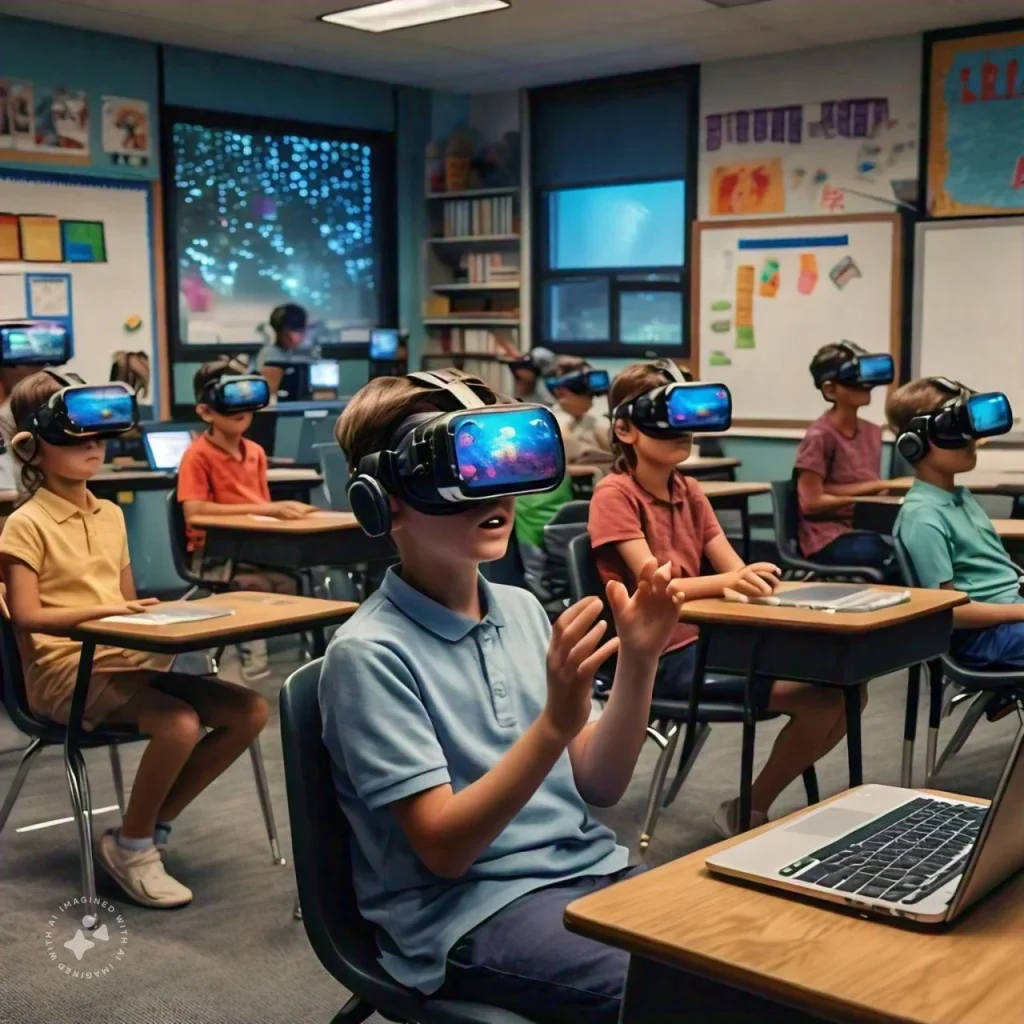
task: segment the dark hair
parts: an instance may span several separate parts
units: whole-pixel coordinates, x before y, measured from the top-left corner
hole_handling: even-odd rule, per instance
[[[812,359],[809,370],[815,383],[815,387],[822,391],[823,396],[828,400],[823,391],[824,384],[829,382],[825,381],[818,385],[819,375],[826,370],[834,368],[844,355],[853,351],[848,343],[832,343],[821,347]]]
[[[613,412],[620,406],[643,394],[667,383],[666,372],[653,363],[638,363],[625,368],[613,379],[608,398],[609,411]],[[636,464],[636,457],[632,445],[619,440],[615,431],[615,422],[613,421],[610,439],[612,452],[617,456],[611,471],[618,473],[629,472]]]
[[[376,377],[360,389],[346,407],[335,426],[335,437],[345,454],[351,474],[355,474],[363,457],[386,448],[400,425],[410,416],[420,412],[440,411],[446,405],[439,400],[442,391],[410,377]],[[495,392],[479,378],[454,369],[447,370],[464,382],[487,404],[514,404],[512,399]]]
[[[269,323],[275,334],[279,335],[286,330],[305,330],[308,323],[308,313],[302,306],[292,303],[288,303],[277,307],[271,313]]]
[[[12,436],[17,434],[20,425],[26,423],[44,403],[64,386],[47,372],[38,372],[21,380],[12,390],[10,398],[10,416],[13,426]],[[20,472],[22,487],[29,497],[33,496],[43,484],[45,479],[42,469],[33,462],[38,452],[38,440],[32,444],[31,454],[27,454],[12,444],[10,449],[21,466]]]
[[[203,364],[195,373],[193,382],[195,399],[197,403],[201,403],[204,390],[211,383],[218,381],[221,377],[229,374],[234,375],[248,373],[248,367],[237,359],[228,355],[219,359]]]
[[[894,432],[898,435],[906,431],[915,417],[936,412],[952,397],[936,385],[931,378],[918,378],[903,385],[891,394],[886,403],[886,418]]]

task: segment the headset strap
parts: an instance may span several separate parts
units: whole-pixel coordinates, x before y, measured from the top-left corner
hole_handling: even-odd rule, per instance
[[[655,365],[660,371],[666,375],[670,382],[688,383],[684,374],[674,361],[670,359],[663,359],[658,361]]]
[[[459,401],[464,408],[468,409],[484,407],[486,403],[475,394],[464,378],[456,376],[449,371],[420,371],[407,374],[408,378],[448,392]]]
[[[85,382],[78,374],[69,372],[65,375],[58,374],[57,372],[45,367],[43,371],[64,388],[75,386],[84,386]]]

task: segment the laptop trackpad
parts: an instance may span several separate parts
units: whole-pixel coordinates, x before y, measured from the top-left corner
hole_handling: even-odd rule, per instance
[[[877,812],[865,812],[839,808],[828,808],[803,818],[786,827],[783,831],[818,837],[838,837],[857,828],[879,816]]]

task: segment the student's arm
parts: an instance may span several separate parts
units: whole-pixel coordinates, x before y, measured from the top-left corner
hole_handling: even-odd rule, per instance
[[[880,479],[849,484],[826,483],[819,473],[809,470],[800,470],[797,487],[800,510],[804,515],[813,516],[848,507],[850,498],[880,494],[888,489],[888,483]]]
[[[131,567],[126,528],[123,525],[123,514],[118,507],[122,522],[122,549],[120,561],[120,591],[127,604],[143,607],[151,606],[160,603],[156,598],[139,599]]]
[[[953,609],[954,627],[962,629],[981,629],[1024,620],[1024,603],[1014,604],[996,604],[971,601],[971,602]],[[955,590],[951,580],[940,585],[940,589]]]

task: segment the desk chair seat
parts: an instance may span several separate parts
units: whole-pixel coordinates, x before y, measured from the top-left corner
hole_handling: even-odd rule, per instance
[[[798,541],[798,500],[796,480],[789,480],[772,482],[774,537],[781,567],[791,573],[799,573],[804,580],[846,580],[881,583],[885,581],[884,574],[873,567],[861,566],[838,566],[815,562],[801,553]]]
[[[928,666],[930,689],[929,722],[926,755],[926,784],[930,785],[945,763],[961,749],[990,706],[1008,697],[1016,701],[1019,707],[1024,707],[1024,668],[989,666],[981,668],[964,663],[948,652]],[[904,738],[903,785],[912,785],[912,761],[916,732],[917,707],[919,700],[920,665],[910,669]],[[962,702],[970,702],[970,706],[941,755],[937,757],[938,740],[942,717]],[[905,546],[895,539],[897,561],[906,585],[916,587],[921,583]],[[961,691],[946,698],[945,693],[952,685]],[[1020,576],[1024,576],[1024,571],[1015,566]]]
[[[753,779],[753,755],[757,723],[778,717],[777,713],[763,712],[736,698],[737,683],[745,684],[744,680],[724,673],[706,672],[697,710],[696,739],[689,757],[680,764],[668,791],[664,792],[668,771],[680,738],[690,720],[689,701],[653,699],[647,735],[662,749],[652,778],[644,824],[638,843],[642,854],[648,849],[661,811],[675,800],[709,735],[712,724],[738,723],[743,725],[740,794],[749,794]],[[573,602],[589,596],[599,596],[604,604],[604,587],[600,579],[588,533],[571,540],[568,551],[568,564]],[[599,675],[596,695],[599,700],[606,697],[614,677],[615,665],[611,662],[605,665]],[[803,779],[809,804],[818,803],[819,791],[815,767],[811,766],[804,772]],[[614,636],[614,621],[606,604],[601,618],[607,623],[606,638]],[[749,828],[749,822],[744,822],[741,830]],[[749,799],[743,799],[742,803],[749,807]]]
[[[323,743],[318,693],[321,659],[302,666],[288,678],[280,695],[281,725],[294,863],[305,927],[311,945],[323,967],[354,995],[333,1019],[333,1024],[359,1024],[376,1012],[392,1021],[420,1024],[531,1024],[523,1018],[510,1012],[476,1004],[431,999],[397,984],[380,965],[375,930],[359,913],[352,873],[350,826],[334,794],[329,753]]]

